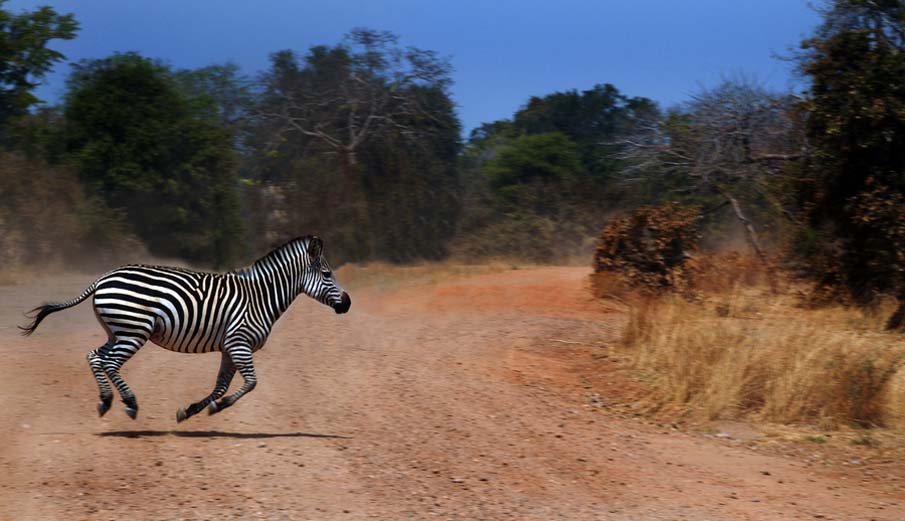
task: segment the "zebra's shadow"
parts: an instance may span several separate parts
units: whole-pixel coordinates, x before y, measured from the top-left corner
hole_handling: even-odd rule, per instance
[[[127,430],[123,431],[111,431],[99,432],[96,436],[107,437],[138,438],[170,436],[196,438],[225,438],[246,439],[279,438],[283,437],[292,438],[317,438],[350,439],[350,437],[339,435],[300,432],[278,433],[237,432],[219,431],[214,430],[198,431],[154,430]]]

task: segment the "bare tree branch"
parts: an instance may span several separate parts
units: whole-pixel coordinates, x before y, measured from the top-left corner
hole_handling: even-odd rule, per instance
[[[743,209],[735,190],[750,190],[755,186],[759,193],[768,194],[771,181],[781,173],[780,163],[799,160],[803,156],[804,142],[799,136],[800,130],[790,115],[793,102],[793,97],[771,95],[753,83],[743,79],[725,82],[716,88],[700,92],[678,111],[674,111],[659,119],[636,127],[633,133],[609,145],[619,146],[617,156],[627,164],[622,173],[636,180],[641,176],[670,176],[674,179],[684,179],[689,185],[687,190],[693,189],[718,193],[732,209],[745,231],[748,242],[755,254],[766,264],[767,258],[759,239],[754,224]],[[789,212],[783,209],[784,216],[797,223]],[[772,197],[769,204],[781,207],[777,199]]]
[[[435,53],[413,48],[399,49],[397,37],[391,33],[357,28],[349,34],[343,44],[333,48],[313,48],[300,68],[291,52],[275,54],[273,69],[264,79],[267,100],[257,114],[260,119],[272,125],[278,133],[289,135],[295,133],[313,139],[332,151],[342,153],[347,166],[355,166],[359,149],[370,140],[392,132],[408,139],[429,131],[431,125],[415,124],[424,119],[440,125],[441,118],[426,107],[421,98],[433,88],[443,92],[449,84],[449,64]]]

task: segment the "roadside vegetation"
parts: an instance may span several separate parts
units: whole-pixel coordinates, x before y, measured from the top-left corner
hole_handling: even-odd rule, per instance
[[[629,362],[649,385],[648,410],[668,410],[701,419],[748,419],[784,423],[807,423],[823,427],[902,427],[905,414],[901,369],[905,363],[905,342],[901,334],[905,320],[905,267],[902,194],[905,169],[905,127],[900,126],[905,97],[892,76],[905,68],[905,5],[899,2],[878,3],[834,1],[823,7],[824,23],[794,58],[802,74],[811,80],[811,88],[798,98],[772,95],[745,81],[732,81],[707,91],[624,140],[625,173],[663,193],[685,194],[643,206],[608,224],[599,237],[593,281],[596,294],[621,300],[632,310],[621,343]],[[725,209],[735,222],[719,217]],[[733,248],[745,254],[724,254]]]
[[[635,296],[630,302],[629,321],[623,333],[621,351],[647,384],[646,411],[667,412],[698,420],[752,420],[776,423],[807,423],[827,430],[842,427],[905,427],[905,396],[899,371],[905,361],[905,337],[884,330],[885,316],[896,306],[889,301],[868,309],[836,305],[809,307],[802,295],[806,288],[793,283],[783,292],[772,291],[764,274],[747,271],[756,259],[740,259],[743,272],[727,279],[722,271],[719,281],[702,280],[694,289],[695,298],[674,294],[658,296]],[[724,269],[738,269],[725,259],[718,263]]]

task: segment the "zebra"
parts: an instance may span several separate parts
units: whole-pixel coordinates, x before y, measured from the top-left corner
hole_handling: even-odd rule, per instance
[[[182,268],[136,264],[122,266],[105,273],[74,299],[66,302],[45,304],[31,310],[32,323],[21,328],[23,336],[31,335],[47,315],[76,305],[93,295],[94,314],[109,337],[104,345],[87,353],[88,364],[101,392],[97,410],[101,417],[110,409],[113,399],[112,383],[120,394],[127,416],[137,418],[138,404],[135,395],[120,374],[120,369],[148,340],[168,350],[185,353],[221,352],[221,363],[213,391],[204,399],[179,409],[176,416],[177,423],[190,418],[207,407],[210,415],[226,409],[255,388],[257,382],[252,355],[264,346],[273,325],[299,294],[303,293],[341,314],[350,310],[351,299],[334,278],[332,270],[323,255],[323,241],[311,235],[293,239],[274,249],[247,267],[225,273],[200,272]],[[245,381],[233,394],[224,397],[237,370]]]

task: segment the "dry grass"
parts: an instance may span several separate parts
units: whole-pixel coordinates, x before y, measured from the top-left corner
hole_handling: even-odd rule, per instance
[[[805,310],[792,292],[777,295],[749,275],[750,286],[739,277],[731,287],[716,284],[693,300],[675,295],[633,300],[622,342],[629,358],[651,388],[648,404],[653,409],[672,408],[705,419],[749,419],[786,423],[806,422],[830,429],[844,425],[905,427],[905,371],[898,372],[905,361],[905,336],[883,332],[883,319],[891,309],[864,311],[839,306]]]

